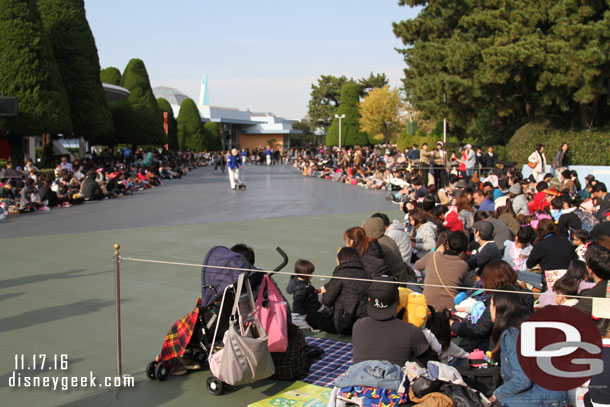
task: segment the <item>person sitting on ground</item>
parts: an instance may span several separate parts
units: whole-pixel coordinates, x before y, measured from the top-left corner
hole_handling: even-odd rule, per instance
[[[568,406],[566,391],[553,391],[545,389],[530,380],[523,371],[518,359],[517,343],[521,324],[526,321],[531,313],[520,300],[520,294],[513,293],[495,292],[492,296],[490,308],[491,318],[494,324],[492,335],[492,339],[495,345],[492,351],[492,360],[501,361],[501,372],[503,384],[494,390],[493,395],[490,399],[491,403],[497,400],[502,406],[515,407],[552,405],[557,406]]]
[[[384,261],[381,247],[376,239],[371,239],[367,237],[364,229],[360,227],[353,227],[344,231],[344,240],[347,247],[353,247],[357,249],[364,267],[364,269],[369,276],[369,278],[374,278],[387,273],[387,268]]]
[[[384,221],[378,217],[374,217],[364,220],[362,227],[365,231],[367,237],[372,240],[377,240],[381,246],[383,258],[389,275],[395,277],[398,281],[405,282],[413,282],[416,280],[415,275],[412,270],[402,259],[401,252],[393,239],[386,235],[384,235],[385,229]]]
[[[590,276],[595,284],[591,289],[583,291],[581,295],[592,299],[581,299],[575,307],[588,315],[592,315],[596,320],[599,328],[603,318],[597,318],[592,314],[594,310],[593,304],[594,298],[607,298],[608,286],[610,278],[610,238],[606,237],[602,237],[596,242],[589,244],[585,255],[587,268]],[[599,332],[603,334],[606,332]]]
[[[95,170],[89,170],[87,174],[83,182],[82,182],[80,191],[82,196],[86,201],[95,200],[101,200],[105,199],[106,195],[96,180],[97,175]]]
[[[520,183],[516,183],[510,187],[509,192],[509,197],[513,205],[513,209],[517,216],[522,215],[529,215],[528,205],[528,201],[527,197],[523,193],[522,188]]]
[[[435,248],[436,242],[437,228],[435,224],[427,219],[425,213],[420,208],[414,208],[409,214],[409,220],[415,234],[411,241],[414,243],[414,252],[417,258],[421,259],[429,252]]]
[[[488,222],[492,225],[493,229],[493,240],[496,245],[501,252],[505,251],[504,250],[506,240],[513,240],[514,236],[506,224],[500,220],[494,217],[495,213],[494,212],[480,211],[475,212],[475,222],[483,220]]]
[[[590,241],[590,237],[589,233],[585,230],[576,230],[572,235],[572,243],[575,248],[576,255],[580,261],[585,262],[586,244]]]
[[[293,315],[292,322],[301,328],[313,328],[312,332],[321,329],[330,333],[335,333],[335,328],[332,319],[328,318],[329,314],[321,312],[326,308],[320,302],[315,288],[311,283],[311,276],[316,268],[309,260],[299,259],[295,262],[294,269],[295,274],[301,274],[291,276],[286,290],[288,294],[293,294]]]
[[[485,310],[478,320],[475,322],[467,320],[450,320],[451,329],[454,334],[460,337],[458,344],[466,351],[471,352],[476,349],[487,351],[492,349],[493,345],[490,338],[493,327],[493,323],[490,312],[490,304],[491,292],[486,292],[475,297],[479,301],[485,303]],[[507,263],[501,260],[491,260],[483,270],[481,278],[481,289],[488,290],[498,289],[502,287],[510,287],[510,290],[527,291],[518,286],[517,279],[517,275]],[[533,312],[534,299],[532,295],[520,294],[519,297],[530,312]]]
[[[383,213],[376,213],[371,216],[374,217],[378,217],[383,220],[385,228],[385,235],[393,239],[400,251],[403,261],[408,264],[410,263],[412,255],[412,247],[410,238],[408,234],[405,230],[404,224],[402,224],[398,219],[390,223],[389,217]]]
[[[492,196],[490,196],[490,193],[486,193],[478,189],[474,193],[474,200],[476,205],[479,211],[494,211],[495,209],[494,201],[492,200]]]
[[[503,259],[505,261],[518,273],[527,271],[526,262],[529,255],[532,249],[531,243],[533,239],[534,233],[533,229],[529,226],[522,226],[518,232],[515,241],[506,240],[505,245],[505,249]]]
[[[366,296],[368,288],[369,282],[353,280],[352,279],[368,279],[369,277],[365,271],[357,249],[350,247],[342,247],[337,254],[337,266],[333,272],[333,276],[346,277],[350,279],[332,279],[320,289],[322,295],[322,303],[333,310],[333,320],[337,334],[351,334],[353,326],[357,319],[366,316]]]
[[[395,280],[387,276],[380,277],[378,282],[372,282],[368,290],[367,316],[358,320],[354,325],[352,341],[353,345],[353,362],[357,363],[370,360],[384,360],[402,367],[408,361],[416,362],[422,366],[426,366],[429,360],[438,360],[438,356],[430,347],[421,329],[407,322],[397,319],[395,315],[399,300],[398,286],[394,284]]]
[[[603,213],[599,223],[595,226],[591,232],[591,239],[594,240],[599,238],[603,236],[610,236],[610,208]]]
[[[543,219],[539,221],[537,231],[537,237],[534,243],[534,246],[526,262],[527,269],[532,269],[539,265],[543,273],[555,270],[567,270],[572,260],[576,258],[572,245],[566,237],[558,236],[556,232],[556,226],[552,219]],[[530,275],[535,273],[526,272]]]
[[[467,261],[470,270],[478,271],[479,276],[488,263],[493,260],[498,260],[502,258],[501,252],[493,241],[493,225],[487,221],[481,220],[474,223],[474,235],[476,242],[480,245],[478,250],[474,251],[471,256]]]
[[[545,291],[540,296],[535,308],[541,308],[548,305],[556,305],[556,295],[555,288],[556,284],[565,279],[570,280],[575,280],[577,288],[576,292],[579,294],[594,287],[595,283],[590,281],[586,265],[583,261],[577,260],[573,260],[570,264],[566,273],[554,283],[553,289]]]
[[[452,309],[454,306],[454,299],[459,291],[456,287],[461,286],[468,271],[468,264],[463,260],[468,246],[468,239],[464,233],[459,231],[450,233],[445,244],[439,250],[429,253],[415,263],[415,270],[426,270],[424,284],[441,285],[445,287],[425,286],[423,292],[430,306],[434,307],[435,311],[442,311],[446,309]]]
[[[555,303],[558,305],[562,305],[572,307],[578,303],[578,299],[570,297],[578,294],[579,281],[573,278],[561,278],[557,280],[553,286],[553,290],[555,294]]]

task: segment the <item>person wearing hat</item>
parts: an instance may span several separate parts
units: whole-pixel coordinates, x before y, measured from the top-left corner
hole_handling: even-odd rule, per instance
[[[429,360],[439,360],[436,354],[430,347],[421,329],[410,323],[397,319],[395,315],[397,310],[399,296],[398,287],[394,279],[388,276],[382,276],[377,281],[370,284],[368,291],[367,316],[358,320],[354,326],[352,335],[353,351],[353,364],[370,360],[384,360],[402,367],[408,361],[414,361],[425,367]]]
[[[479,249],[473,252],[471,257],[467,261],[470,270],[478,270],[478,274],[480,274],[484,268],[490,261],[503,258],[500,250],[493,240],[493,236],[494,230],[493,226],[490,222],[483,220],[475,222],[473,227],[475,240],[480,245]]]
[[[414,273],[403,260],[400,250],[395,241],[390,237],[384,234],[386,230],[383,218],[373,216],[365,220],[361,226],[365,231],[366,235],[370,240],[377,241],[381,247],[383,260],[388,270],[388,274],[393,277],[402,282],[414,282],[416,278]]]
[[[238,152],[235,148],[230,151],[230,153],[227,158],[227,164],[229,168],[229,176],[230,186],[233,191],[238,187],[241,189],[245,189],[245,185],[240,180],[239,168],[243,166],[240,156]]]
[[[529,215],[528,205],[528,201],[527,197],[523,194],[521,185],[518,183],[516,183],[510,187],[509,192],[509,196],[512,202],[513,210],[517,216],[520,215]]]

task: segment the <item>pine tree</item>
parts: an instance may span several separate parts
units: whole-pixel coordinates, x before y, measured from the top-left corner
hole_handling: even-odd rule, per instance
[[[51,153],[51,134],[59,133],[70,134],[72,129],[68,99],[47,34],[43,28],[39,12],[34,0],[0,0],[0,90],[6,95],[18,97],[18,113],[17,117],[0,118],[0,131],[8,133],[12,161],[16,164],[23,164],[22,144],[21,137],[44,135],[43,164],[50,165]]]
[[[200,115],[194,101],[190,98],[186,98],[181,104],[177,120],[178,134],[178,140],[180,149],[188,149],[197,152],[204,150],[204,144],[203,127]]]
[[[71,119],[76,136],[81,137],[93,144],[108,144],[112,139],[114,132],[111,113],[108,107],[100,80],[100,69],[98,53],[92,33],[86,18],[83,0],[38,0],[38,7],[40,11],[44,28],[48,33],[61,76],[68,95],[71,111]]]
[[[136,125],[130,137],[130,142],[134,144],[147,144],[162,145],[167,143],[163,128],[162,115],[152,90],[147,72],[143,61],[139,59],[132,59],[126,67],[121,78],[121,86],[129,90],[130,94],[128,100],[134,113],[134,117]]]
[[[179,148],[177,133],[177,122],[174,116],[173,110],[171,106],[167,100],[163,98],[158,98],[157,100],[159,107],[162,112],[167,112],[168,138],[168,144],[169,150],[173,151],[177,151]]]
[[[368,134],[361,132],[359,124],[360,115],[358,109],[360,87],[352,81],[348,81],[342,87],[339,107],[336,114],[339,116],[345,115],[341,123],[341,146],[353,146],[358,145],[362,146],[369,145]],[[326,145],[333,146],[338,145],[339,139],[339,119],[335,118],[333,121],[326,137]]]

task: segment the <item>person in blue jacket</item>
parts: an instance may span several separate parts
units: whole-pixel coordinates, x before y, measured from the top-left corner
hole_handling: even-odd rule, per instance
[[[272,152],[269,146],[268,145],[265,151],[266,161],[266,165],[269,166],[272,164]]]
[[[500,292],[495,292],[491,298],[490,313],[494,324],[492,336],[495,346],[492,352],[492,359],[500,362],[503,384],[494,390],[493,395],[490,399],[491,402],[499,401],[499,405],[511,407],[568,407],[568,396],[566,391],[554,391],[548,390],[531,381],[522,370],[518,358],[517,340],[519,335],[521,323],[525,322],[529,316],[529,312],[519,298],[519,294]]]
[[[240,189],[244,189],[245,185],[241,181],[239,175],[239,168],[243,166],[241,158],[236,148],[232,149],[227,157],[227,163],[229,176],[230,186],[232,190],[235,190],[237,186]]]

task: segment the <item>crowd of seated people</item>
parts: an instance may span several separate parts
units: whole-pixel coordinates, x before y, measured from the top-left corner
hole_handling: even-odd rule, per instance
[[[115,198],[133,194],[134,192],[157,187],[165,180],[179,178],[186,175],[190,170],[206,164],[210,157],[189,152],[147,151],[139,150],[132,152],[126,148],[115,153],[111,150],[105,150],[98,154],[69,161],[67,156],[63,156],[52,174],[39,171],[32,159],[28,159],[23,168],[14,168],[9,162],[0,174],[0,217],[38,211],[48,211],[52,208],[66,207],[91,201]]]

